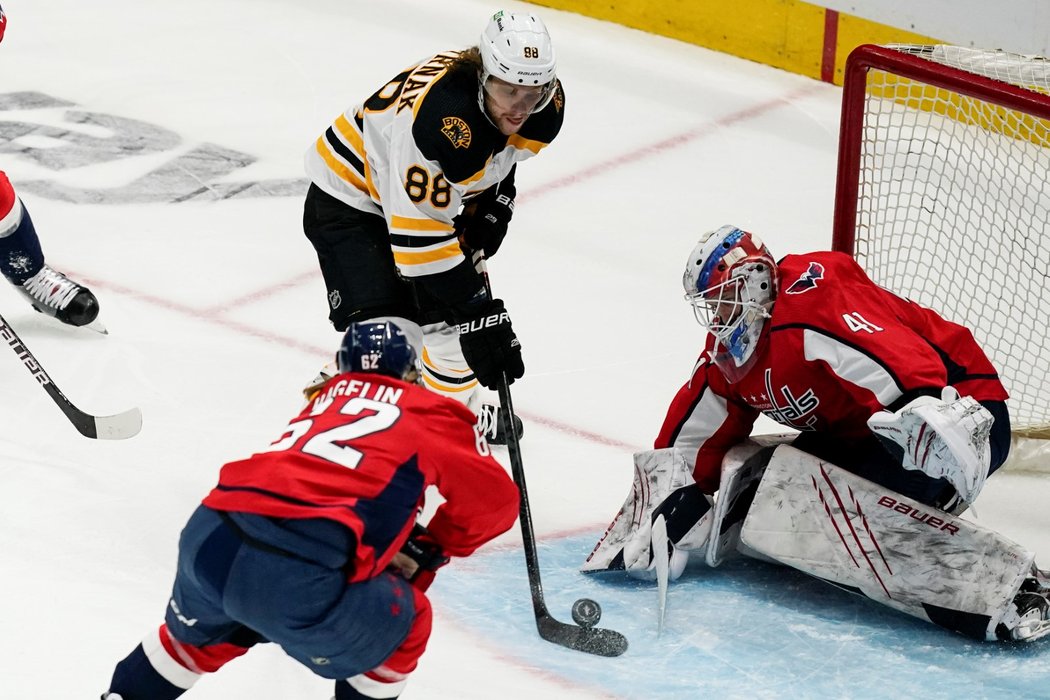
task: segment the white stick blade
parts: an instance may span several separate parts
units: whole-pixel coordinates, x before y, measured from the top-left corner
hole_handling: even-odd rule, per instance
[[[110,416],[95,417],[95,425],[98,439],[108,439],[117,440],[131,438],[140,432],[142,425],[142,413],[137,407],[118,414]]]

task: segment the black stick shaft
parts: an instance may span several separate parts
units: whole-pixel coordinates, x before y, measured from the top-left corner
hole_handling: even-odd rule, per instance
[[[501,406],[500,416],[507,439],[507,446],[514,480],[520,492],[519,521],[533,605],[537,618],[549,614],[545,603],[539,567],[534,530],[518,436],[513,424],[514,411],[507,376],[502,374],[498,383],[498,390]]]
[[[507,439],[507,445],[513,479],[520,492],[519,522],[536,625],[540,638],[579,651],[609,657],[619,656],[625,652],[628,646],[626,638],[621,634],[612,630],[600,628],[587,628],[561,622],[551,616],[546,605],[540,574],[538,555],[518,434],[514,427],[514,409],[509,387],[510,382],[505,372],[501,372],[497,382],[497,388],[501,406],[500,417]],[[484,258],[475,261],[482,273],[486,290],[491,299],[492,293]]]

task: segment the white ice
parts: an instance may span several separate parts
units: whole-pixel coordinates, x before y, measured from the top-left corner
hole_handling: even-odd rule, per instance
[[[106,203],[106,195],[208,143],[252,156],[255,162],[205,185],[302,178],[301,155],[336,116],[415,60],[440,50],[471,45],[494,6],[481,1],[249,0],[110,0],[104,2],[3,0],[10,22],[0,53],[0,95],[30,91],[67,101],[72,107],[0,112],[0,120],[45,124],[103,140],[112,134],[97,124],[75,123],[68,110],[120,116],[164,128],[180,137],[170,148],[52,170],[18,152],[26,148],[67,148],[70,140],[33,134],[0,144],[0,166],[13,180],[100,191],[100,203],[60,201],[22,189],[51,265],[87,281],[99,296],[108,336],[62,327],[35,313],[7,286],[0,290],[0,310],[69,398],[86,411],[103,414],[140,406],[145,419],[141,435],[124,442],[90,441],[75,432],[11,351],[0,352],[0,698],[97,698],[115,665],[161,619],[170,585],[179,530],[224,463],[264,447],[299,407],[299,389],[335,351],[340,336],[327,324],[325,293],[312,249],[301,232],[301,196],[246,197],[221,201]],[[496,293],[505,299],[524,349],[528,375],[512,388],[525,425],[524,458],[538,536],[601,531],[629,490],[632,451],[650,445],[668,402],[691,368],[703,339],[679,288],[684,259],[701,232],[730,222],[762,234],[776,255],[830,246],[840,89],[785,72],[572,14],[536,7],[553,33],[567,95],[565,128],[552,146],[518,170],[519,203],[509,238],[490,266]],[[404,699],[614,697],[514,657],[513,648],[494,646],[443,610],[437,595],[435,631]],[[191,698],[327,699],[330,687],[274,647],[258,648],[193,689]],[[981,520],[1050,559],[1050,512],[1042,505],[1050,486],[1040,477],[1006,474],[993,477],[977,507]],[[515,528],[498,543],[508,547],[520,539]]]

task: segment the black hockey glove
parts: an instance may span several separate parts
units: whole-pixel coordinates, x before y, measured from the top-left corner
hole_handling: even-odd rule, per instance
[[[457,222],[457,231],[461,230],[462,239],[473,250],[483,250],[487,259],[495,255],[507,233],[509,222],[513,214],[514,201],[505,195],[500,194],[490,201],[479,202],[465,221]],[[461,214],[457,219],[465,216]]]
[[[408,539],[401,547],[400,552],[415,562],[419,566],[408,580],[413,582],[422,575],[435,572],[451,560],[441,549],[440,546],[428,540],[429,534],[425,528],[417,523],[414,527]]]
[[[455,324],[459,332],[464,357],[480,384],[491,390],[496,390],[500,375],[505,372],[509,383],[523,376],[524,370],[520,344],[513,331],[509,315],[500,299],[484,300],[477,305],[471,316],[456,315]]]
[[[495,255],[508,231],[508,225],[513,215],[515,190],[512,181],[509,185],[505,182],[482,193],[465,207],[464,211],[454,219],[455,230],[465,244],[473,250],[483,250],[487,259]]]

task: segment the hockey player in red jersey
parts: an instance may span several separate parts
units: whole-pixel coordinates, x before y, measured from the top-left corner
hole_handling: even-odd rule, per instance
[[[475,416],[463,405],[418,387],[421,329],[405,319],[386,318],[350,325],[336,359],[340,373],[323,385],[268,449],[222,467],[217,485],[191,517],[181,536],[177,575],[164,623],[117,665],[105,700],[170,700],[184,694],[204,673],[213,672],[258,642],[271,641],[320,676],[336,681],[335,700],[397,697],[427,644],[431,623],[430,603],[424,593],[438,568],[454,557],[464,557],[512,526],[518,511],[518,491],[475,427]],[[427,487],[435,486],[444,500],[424,528],[416,523]]]
[[[35,309],[71,326],[89,325],[97,317],[99,309],[97,299],[91,291],[46,264],[39,240],[28,211],[18,196],[5,173],[0,170],[0,272],[27,300]],[[0,41],[2,41],[8,18],[0,6]]]
[[[652,450],[636,454],[633,491],[583,567],[584,572],[624,571],[638,578],[677,578],[693,551],[713,565],[740,542],[745,548],[954,631],[983,639],[1031,641],[1050,633],[1047,575],[1034,567],[1034,555],[996,533],[955,517],[975,501],[988,476],[1003,464],[1011,447],[1007,394],[994,367],[969,330],[875,284],[852,258],[836,251],[789,255],[777,263],[758,237],[731,225],[705,234],[690,255],[683,280],[686,297],[709,334],[704,352],[669,408]],[[798,433],[761,442],[748,439],[760,414]]]
[[[424,329],[423,383],[429,388],[459,400],[478,412],[492,442],[503,442],[492,406],[479,407],[478,384],[494,389],[502,372],[512,381],[524,375],[521,348],[502,300],[490,297],[472,259],[472,254],[496,255],[514,210],[516,164],[539,153],[557,137],[563,121],[564,93],[555,71],[555,54],[547,29],[536,15],[501,11],[492,16],[475,48],[438,53],[394,77],[368,99],[339,116],[306,152],[306,171],[312,182],[305,202],[304,231],[315,248],[328,291],[330,320],[339,331],[352,322],[392,314],[416,320]]]

